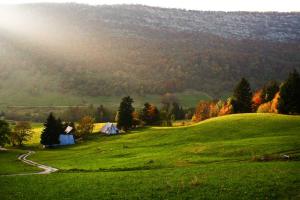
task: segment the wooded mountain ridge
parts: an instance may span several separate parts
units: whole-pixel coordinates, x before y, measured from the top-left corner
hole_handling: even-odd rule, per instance
[[[233,87],[241,77],[246,77],[254,88],[259,87],[268,80],[283,80],[292,69],[300,69],[300,13],[208,12],[158,8],[136,5],[98,6],[90,6],[78,4],[29,4],[25,5],[2,7],[0,11],[14,9],[18,11],[18,16],[22,21],[12,25],[0,26],[0,94],[7,94],[8,89],[12,91],[21,88],[32,95],[39,95],[45,91],[59,93],[69,93],[77,95],[99,96],[131,94],[160,94],[168,92],[179,92],[188,89],[203,91],[215,97],[219,97],[231,91]]]

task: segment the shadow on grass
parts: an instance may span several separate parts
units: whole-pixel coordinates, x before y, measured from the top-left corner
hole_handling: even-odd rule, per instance
[[[109,169],[101,168],[93,170],[85,169],[79,169],[75,168],[66,170],[61,170],[57,173],[82,173],[99,172],[113,172],[130,171],[139,171],[152,170],[156,170],[169,168],[171,167],[154,166],[141,166],[137,167],[121,168],[113,168]]]

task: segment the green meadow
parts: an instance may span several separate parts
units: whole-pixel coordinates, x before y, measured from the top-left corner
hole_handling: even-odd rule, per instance
[[[11,176],[3,176],[0,180],[0,193],[1,199],[300,199],[300,116],[291,116],[272,114],[239,114],[210,119],[194,125],[170,128],[151,127],[141,128],[126,134],[114,136],[105,136],[96,132],[87,139],[72,146],[41,150],[36,144],[27,144],[26,148],[33,149],[37,152],[29,159],[60,169],[56,173],[45,175]],[[1,163],[0,173],[5,174],[22,172],[23,167],[30,172],[32,169],[19,162],[15,162],[17,154],[22,153],[13,151],[10,156],[6,156],[7,152],[1,152],[0,157]],[[9,163],[9,171],[2,163]],[[35,125],[36,129],[41,129],[40,125]],[[36,130],[36,135],[40,134]],[[100,123],[97,129],[101,127]]]
[[[35,167],[28,165],[23,164],[18,158],[19,155],[28,152],[24,150],[15,149],[11,149],[8,151],[0,151],[0,175],[20,174],[25,173],[30,173],[39,171],[39,169]],[[1,189],[1,185],[0,187]]]

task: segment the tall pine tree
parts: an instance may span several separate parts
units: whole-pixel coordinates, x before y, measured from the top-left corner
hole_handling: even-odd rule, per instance
[[[42,132],[41,137],[41,141],[40,143],[47,146],[52,145],[59,144],[59,135],[64,132],[62,123],[60,119],[56,120],[53,114],[51,112],[48,117],[46,122],[44,124],[44,129]]]
[[[122,129],[125,131],[129,130],[133,125],[133,115],[134,109],[132,105],[133,101],[134,102],[132,98],[129,96],[123,98],[118,111],[117,127],[120,129]]]
[[[278,103],[278,109],[279,113],[286,114],[300,114],[300,80],[299,73],[295,70],[291,73],[290,73],[288,78],[283,84],[280,88],[280,97]]]
[[[247,113],[251,112],[251,104],[252,94],[249,82],[244,78],[242,78],[238,85],[236,87],[234,91],[234,96],[233,94],[234,100],[234,112],[237,113]]]

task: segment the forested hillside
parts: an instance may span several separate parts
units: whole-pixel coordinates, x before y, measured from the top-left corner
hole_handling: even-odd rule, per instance
[[[242,77],[247,77],[254,89],[260,86],[268,80],[283,80],[293,68],[300,69],[300,13],[290,13],[206,12],[156,8],[141,6],[91,6],[75,4],[35,4],[31,5],[12,6],[0,8],[0,83],[0,97],[18,92],[38,98],[46,94],[52,93],[58,96],[68,94],[76,96],[109,96],[131,94],[139,95],[152,94],[162,94],[168,92],[179,92],[192,89],[204,92],[215,97],[219,97],[231,91],[236,82]],[[12,13],[19,13],[9,23],[4,19]]]

